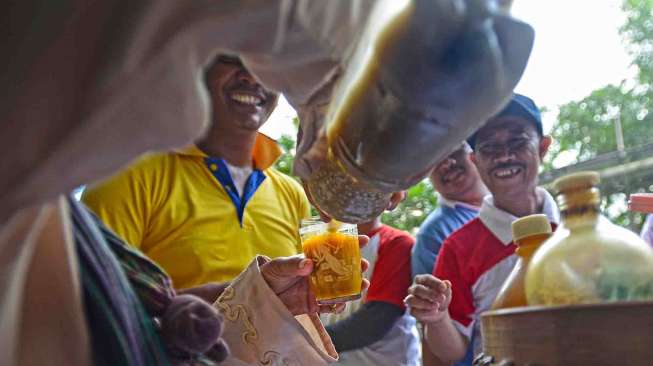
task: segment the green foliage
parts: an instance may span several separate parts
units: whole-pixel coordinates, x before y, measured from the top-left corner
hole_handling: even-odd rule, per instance
[[[295,152],[295,140],[292,136],[283,134],[277,141],[280,146],[282,147],[283,153],[280,158],[276,161],[275,166],[276,169],[288,175],[292,176],[292,168]]]
[[[415,235],[419,226],[430,212],[434,210],[437,204],[437,196],[431,184],[427,179],[410,188],[407,192],[407,199],[399,205],[395,210],[384,213],[381,220],[386,224],[409,232]]]
[[[650,87],[653,82],[653,0],[625,0],[621,6],[626,15],[627,19],[625,24],[619,29],[626,42],[627,51],[633,56],[633,64],[637,66],[639,70],[638,77],[639,82],[644,85]]]
[[[295,154],[296,142],[295,134],[293,135],[283,134],[277,141],[281,147],[283,151],[283,155],[279,158],[275,164],[275,168],[280,171],[288,175],[292,176],[292,168]],[[296,131],[299,127],[299,121],[298,117],[294,117],[292,121]]]
[[[621,122],[626,149],[653,142],[653,75],[653,0],[624,0],[622,7],[628,18],[620,30],[638,72],[635,80],[626,80],[618,85],[608,85],[597,90],[581,100],[570,102],[560,107],[558,118],[552,132],[555,141],[545,164],[548,168],[581,162],[617,150],[615,127],[616,120]],[[626,199],[630,193],[648,191],[651,183],[624,176],[619,178],[619,193],[610,192],[605,198],[603,205],[608,216],[617,223],[636,230],[641,226],[642,216],[635,214],[629,214],[626,210]]]
[[[558,119],[551,133],[555,141],[550,153],[550,161],[555,165],[561,154],[565,152],[564,158],[569,163],[577,163],[617,149],[615,129],[615,120],[620,119],[624,136],[624,143],[626,147],[633,147],[652,141],[653,115],[649,112],[653,106],[651,95],[627,89],[622,85],[608,85],[593,92],[583,100],[570,102],[560,107]]]

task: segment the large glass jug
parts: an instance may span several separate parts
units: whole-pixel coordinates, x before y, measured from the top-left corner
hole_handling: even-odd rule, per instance
[[[653,299],[653,250],[634,233],[613,224],[599,212],[600,194],[598,189],[599,175],[594,172],[581,172],[562,177],[554,182],[554,188],[558,193],[557,200],[561,211],[562,221],[553,236],[537,251],[530,264],[526,278],[526,292],[529,305],[555,305],[640,300]]]

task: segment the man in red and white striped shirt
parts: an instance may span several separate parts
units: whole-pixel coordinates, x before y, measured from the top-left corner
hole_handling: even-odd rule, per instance
[[[471,137],[469,141],[474,150],[471,157],[491,195],[485,197],[478,217],[469,222],[448,237],[443,244],[433,274],[417,276],[406,300],[412,314],[424,324],[425,340],[430,350],[444,362],[462,361],[457,365],[471,365],[471,354],[479,354],[483,348],[480,332],[480,314],[489,309],[503,283],[511,271],[516,261],[514,253],[516,247],[512,240],[511,223],[517,218],[537,213],[545,213],[554,224],[559,221],[558,209],[552,197],[544,189],[537,187],[539,166],[551,143],[551,137],[543,135],[540,113],[534,102],[525,96],[515,94],[509,104]]]

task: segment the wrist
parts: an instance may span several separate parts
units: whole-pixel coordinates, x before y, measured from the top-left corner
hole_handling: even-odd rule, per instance
[[[423,322],[425,327],[433,326],[437,326],[443,323],[447,322],[451,320],[450,315],[448,309],[438,314],[441,315],[429,321]]]

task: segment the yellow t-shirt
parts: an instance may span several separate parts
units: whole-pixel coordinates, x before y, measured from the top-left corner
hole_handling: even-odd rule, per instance
[[[130,244],[138,248],[165,269],[171,277],[176,288],[186,288],[211,282],[221,282],[231,280],[241,272],[257,253],[273,258],[301,253],[301,246],[298,232],[300,221],[310,215],[309,203],[301,186],[291,178],[270,167],[281,152],[273,140],[259,134],[254,152],[254,164],[266,177],[246,204],[241,226],[234,204],[220,182],[215,178],[204,160],[207,156],[194,146],[180,152],[149,155],[115,176],[85,190],[82,201],[101,218],[104,223]]]

